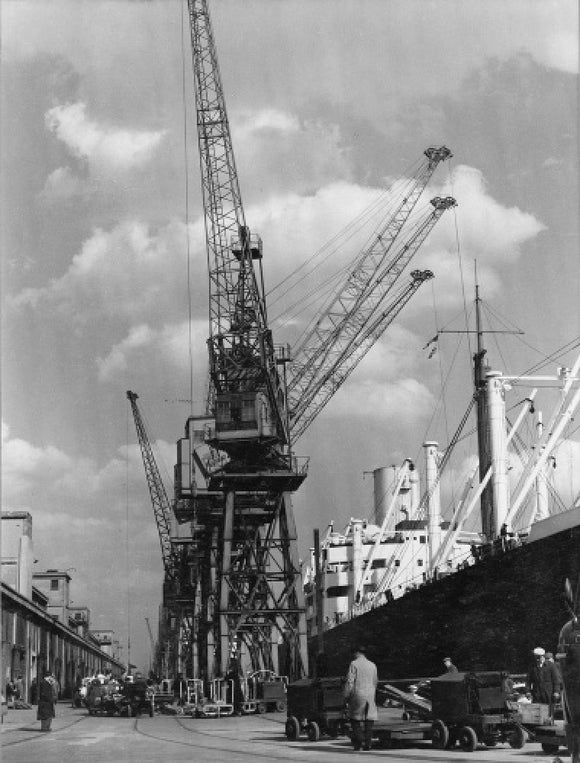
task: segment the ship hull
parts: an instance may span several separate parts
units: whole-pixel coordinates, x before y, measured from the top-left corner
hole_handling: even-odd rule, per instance
[[[577,581],[580,571],[580,525],[505,552],[499,549],[471,566],[424,585],[390,602],[324,632],[324,650],[327,664],[332,665],[334,674],[344,674],[351,658],[351,648],[357,644],[365,644],[368,656],[377,664],[380,678],[426,677],[441,674],[443,657],[450,656],[459,670],[507,670],[517,674],[528,670],[533,648],[537,646],[556,652],[558,632],[569,617],[563,595],[565,578]],[[316,642],[315,637],[310,641],[311,664],[315,664]]]

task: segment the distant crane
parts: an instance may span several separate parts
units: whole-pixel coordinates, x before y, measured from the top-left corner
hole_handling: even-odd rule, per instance
[[[171,524],[174,508],[168,497],[142,416],[137,403],[138,396],[135,392],[127,391],[127,397],[130,403],[134,419],[159,536],[165,576],[163,590],[163,620],[161,629],[165,637],[165,643],[161,651],[172,672],[178,672],[180,664],[180,643],[183,633],[188,633],[191,629],[192,607],[191,599],[192,593],[189,559],[190,548],[174,543],[171,536]]]
[[[172,512],[172,508],[165,489],[153,452],[147,431],[137,404],[138,394],[128,390],[126,394],[130,403],[140,446],[148,485],[158,530],[164,569],[167,577],[174,580],[177,574],[178,562],[177,555],[171,541],[170,529]]]

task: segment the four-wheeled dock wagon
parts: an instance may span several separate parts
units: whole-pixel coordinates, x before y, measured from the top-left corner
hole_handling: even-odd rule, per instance
[[[431,680],[432,721],[432,745],[439,749],[451,748],[458,742],[464,751],[474,751],[479,743],[494,747],[497,743],[506,742],[514,749],[520,749],[525,744],[526,734],[519,721],[518,714],[508,707],[508,693],[504,690],[506,674],[499,672],[490,672],[466,673],[449,673]]]
[[[343,694],[344,679],[340,677],[326,677],[320,678],[299,680],[288,685],[287,690],[287,717],[285,729],[286,737],[290,740],[297,740],[305,730],[310,741],[318,741],[322,733],[332,737],[348,733],[349,727],[345,712],[345,700]]]

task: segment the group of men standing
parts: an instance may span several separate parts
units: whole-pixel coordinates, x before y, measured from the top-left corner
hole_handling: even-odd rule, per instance
[[[527,688],[530,694],[533,702],[548,704],[552,704],[560,700],[563,685],[562,676],[559,669],[554,660],[553,654],[545,651],[542,647],[538,647],[533,650],[534,662],[528,674],[527,681]]]
[[[359,645],[353,651],[353,659],[349,666],[343,693],[348,706],[348,714],[351,722],[353,750],[370,750],[374,723],[379,717],[375,698],[378,680],[376,665],[366,657],[365,648]],[[527,676],[527,688],[533,702],[542,703],[551,705],[560,700],[563,685],[561,673],[551,653],[538,646],[533,652],[534,662]],[[449,656],[443,659],[446,672],[453,673],[459,671]]]

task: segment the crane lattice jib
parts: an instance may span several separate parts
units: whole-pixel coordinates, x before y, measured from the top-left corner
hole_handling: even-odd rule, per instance
[[[344,354],[342,358],[324,373],[311,396],[307,405],[301,408],[300,413],[291,425],[291,432],[293,441],[297,440],[306,430],[328,402],[368,352],[422,284],[434,276],[430,270],[422,271],[416,270],[411,273],[411,282],[402,287],[391,300],[389,304],[372,322],[365,330],[359,339],[356,347],[352,352]]]
[[[409,183],[409,187],[395,211],[374,235],[369,244],[363,250],[350,268],[346,280],[325,306],[321,316],[294,349],[294,357],[300,361],[292,367],[292,382],[297,385],[303,375],[308,375],[312,367],[312,361],[319,358],[320,348],[324,346],[328,347],[332,337],[358,312],[375,280],[377,272],[381,269],[392,247],[439,163],[448,159],[453,155],[445,145],[437,148],[431,147],[424,152],[425,159]]]
[[[171,506],[154,456],[149,438],[137,404],[138,394],[127,390],[127,397],[130,401],[143,460],[148,485],[159,536],[163,563],[166,574],[173,580],[176,575],[177,560],[173,548],[170,535],[170,526]]]
[[[310,411],[314,400],[319,400],[321,389],[325,388],[329,379],[335,378],[341,365],[345,364],[352,370],[351,364],[353,359],[359,358],[359,347],[363,338],[367,343],[371,337],[376,336],[376,331],[369,328],[376,325],[378,315],[380,324],[385,311],[381,309],[383,302],[410,261],[444,212],[457,204],[452,197],[436,198],[431,201],[432,209],[418,224],[410,237],[381,268],[367,291],[366,299],[359,305],[358,310],[342,322],[335,332],[321,341],[316,356],[311,358],[307,372],[301,374],[297,380],[292,378],[289,385],[289,402],[292,420],[291,430],[294,438],[305,429],[299,422],[305,411]],[[309,422],[313,419],[308,415]]]
[[[215,394],[226,391],[263,389],[267,391],[283,442],[287,438],[281,379],[278,374],[272,337],[268,328],[264,296],[253,263],[262,259],[262,246],[259,237],[250,235],[245,221],[217,55],[207,0],[188,0],[197,114],[198,141],[205,222],[209,279],[209,307],[210,329],[209,347],[210,365],[210,400],[215,399]]]

